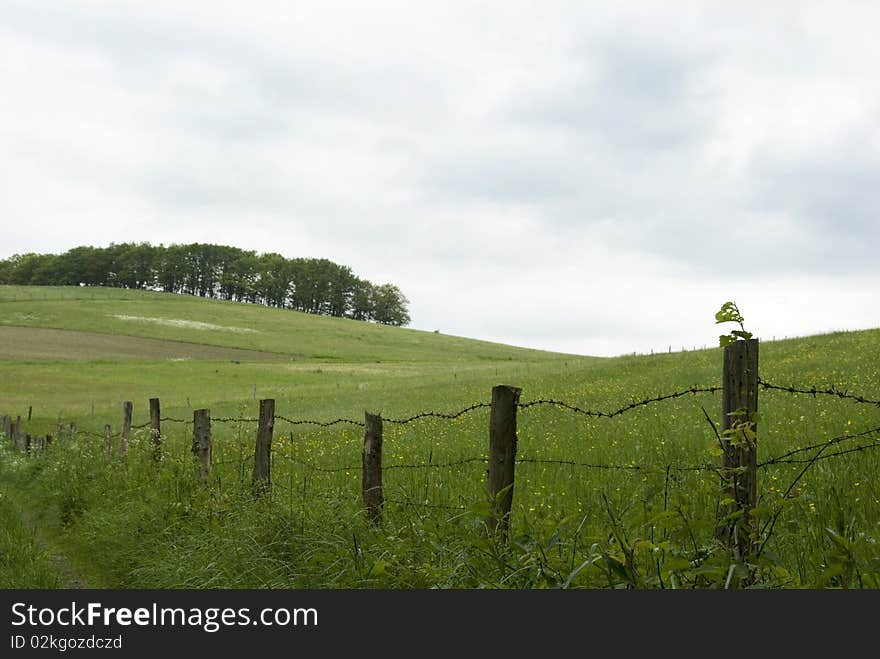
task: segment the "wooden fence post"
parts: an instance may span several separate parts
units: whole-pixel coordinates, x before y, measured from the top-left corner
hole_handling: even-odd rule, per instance
[[[104,431],[103,450],[105,457],[109,457],[111,453],[111,428],[110,424],[104,424]]]
[[[367,516],[372,523],[381,524],[384,501],[382,485],[381,457],[382,447],[383,423],[381,415],[365,412],[365,422],[364,445],[362,457],[362,487],[364,504]]]
[[[33,407],[31,406],[29,406],[28,411],[28,415],[27,420],[30,422],[32,419],[32,413]]]
[[[22,448],[22,452],[29,454],[31,451],[31,436],[28,432],[24,436],[24,440]]]
[[[211,474],[211,455],[212,451],[211,440],[211,434],[210,411],[206,409],[194,410],[193,417],[193,434],[192,451],[198,462],[198,477],[203,480],[209,479]]]
[[[502,538],[505,542],[509,531],[510,513],[512,505],[517,441],[516,431],[517,409],[521,389],[512,386],[500,385],[492,388],[489,437],[488,491],[491,498],[492,512],[486,521],[489,531],[493,533],[500,529]]]
[[[16,450],[21,450],[21,417],[17,415],[17,418],[13,425],[12,434],[13,444]]]
[[[52,435],[48,434],[45,436],[44,449],[48,449],[52,442]]]
[[[722,424],[723,469],[722,476],[722,497],[726,503],[719,508],[720,517],[715,536],[721,541],[739,558],[744,558],[754,553],[756,546],[755,525],[750,512],[756,506],[757,478],[757,428],[755,418],[758,406],[758,339],[736,341],[724,347],[723,364]]]
[[[153,448],[153,459],[157,461],[161,460],[161,429],[160,402],[158,398],[151,398],[149,402],[151,433],[151,441]]]
[[[132,419],[133,405],[131,401],[127,401],[123,403],[123,419],[119,451],[120,455],[126,455],[130,442]]]
[[[77,429],[77,426],[75,422],[71,422],[69,425],[69,435],[71,443],[75,442]]]
[[[271,453],[271,444],[273,440],[275,399],[262,399],[259,405],[259,418],[254,457],[253,479],[252,483],[254,495],[259,496],[269,492],[271,488],[270,463]]]

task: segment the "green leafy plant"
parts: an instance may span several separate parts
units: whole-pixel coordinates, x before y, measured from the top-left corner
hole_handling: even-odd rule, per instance
[[[744,329],[744,319],[735,302],[729,301],[724,303],[719,311],[715,313],[716,324],[732,322],[739,324],[739,329],[732,330],[731,332],[719,336],[720,346],[724,347],[738,340],[750,340],[754,335]]]

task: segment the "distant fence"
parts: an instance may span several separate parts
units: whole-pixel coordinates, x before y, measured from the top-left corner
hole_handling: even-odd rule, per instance
[[[256,423],[252,484],[254,497],[263,497],[272,490],[271,451],[276,420],[292,425],[334,426],[345,424],[365,429],[361,465],[326,467],[304,463],[318,472],[361,472],[363,504],[366,516],[375,524],[382,524],[384,505],[383,470],[451,467],[473,463],[487,463],[487,489],[491,504],[485,527],[505,540],[509,530],[517,463],[548,464],[605,470],[629,470],[656,469],[656,465],[624,464],[597,464],[568,460],[517,457],[517,411],[545,405],[584,417],[610,419],[647,406],[700,393],[722,393],[722,422],[720,431],[706,413],[722,452],[720,464],[666,465],[667,481],[671,471],[710,471],[720,477],[722,502],[717,518],[716,537],[739,558],[761,552],[775,524],[778,512],[758,531],[749,512],[757,505],[757,470],[771,465],[796,464],[804,465],[782,496],[787,499],[809,468],[816,462],[880,447],[880,441],[866,441],[880,435],[880,427],[850,434],[843,434],[758,461],[757,425],[758,391],[764,389],[797,395],[828,396],[880,408],[880,401],[834,388],[801,388],[764,382],[758,375],[758,340],[734,342],[724,348],[722,385],[689,388],[632,402],[611,410],[590,410],[562,400],[542,399],[520,402],[521,389],[507,385],[493,386],[490,402],[477,402],[453,413],[427,411],[400,418],[387,418],[366,411],[364,420],[341,418],[331,420],[297,419],[276,414],[274,399],[260,400],[258,417],[212,417],[207,409],[194,410],[192,420],[161,416],[159,398],[149,399],[150,422],[132,426],[132,401],[124,402],[118,453],[124,456],[128,450],[132,430],[149,428],[153,459],[161,461],[163,448],[162,423],[192,424],[192,451],[199,479],[209,480],[213,468],[212,425],[219,423]],[[406,425],[427,418],[453,420],[480,409],[489,409],[488,454],[443,463],[383,464],[382,451],[384,424]],[[45,450],[53,441],[52,435],[38,436],[22,433],[22,419],[3,415],[1,429],[15,448],[29,454]],[[111,426],[105,424],[103,435],[88,433],[102,438],[105,456],[111,453]],[[77,424],[59,425],[59,435],[66,434],[71,443],[77,439]],[[459,508],[424,503],[415,505],[440,508]]]

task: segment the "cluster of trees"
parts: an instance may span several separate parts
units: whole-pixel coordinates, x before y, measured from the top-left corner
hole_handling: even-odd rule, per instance
[[[232,247],[198,243],[186,245],[154,246],[147,243],[124,243],[102,248],[79,246],[62,254],[23,254],[0,261],[0,284],[103,286],[153,290],[253,303],[317,314],[350,318],[400,326],[409,324],[408,301],[398,287],[392,284],[375,285],[356,276],[349,267],[336,264],[326,259],[304,258],[288,259],[276,253],[261,254]]]

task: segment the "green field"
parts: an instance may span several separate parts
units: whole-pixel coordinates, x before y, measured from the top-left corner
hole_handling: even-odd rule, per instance
[[[613,418],[594,418],[546,404],[519,411],[517,468],[510,543],[484,534],[488,409],[480,408],[452,420],[428,417],[404,425],[388,422],[425,411],[450,413],[489,399],[493,384],[522,386],[522,402],[555,398],[584,409],[612,411],[640,399],[721,382],[721,349],[606,359],[533,351],[443,335],[191,297],[98,288],[0,287],[0,414],[22,415],[26,433],[56,437],[48,451],[25,457],[4,443],[0,458],[0,491],[38,522],[53,545],[93,585],[136,588],[215,587],[287,588],[720,587],[747,583],[762,587],[880,587],[880,456],[878,435],[850,436],[880,427],[880,407],[834,396],[760,391],[759,462],[839,436],[846,438],[824,449],[815,463],[791,462],[761,467],[756,525],[766,533],[762,553],[748,565],[733,560],[713,538],[719,495],[717,440],[706,413],[720,426],[720,396],[698,393],[639,407]],[[761,343],[761,378],[775,384],[838,389],[880,401],[880,329]],[[365,409],[385,417],[385,523],[375,528],[364,519],[360,497],[363,429],[348,422],[324,427],[290,421],[362,420]],[[276,399],[276,420],[270,497],[254,500],[250,485],[257,404],[257,398]],[[147,428],[135,429],[127,456],[115,456],[123,401],[133,401],[135,426],[148,422],[147,400],[153,396],[162,401],[163,424],[164,460],[153,464]],[[192,409],[210,408],[214,421],[214,469],[209,483],[196,482],[190,450]],[[112,425],[114,456],[103,456],[102,427]],[[34,588],[45,582],[45,566],[32,568]],[[76,422],[76,441],[57,434]],[[794,454],[790,459],[812,459],[820,448]]]

